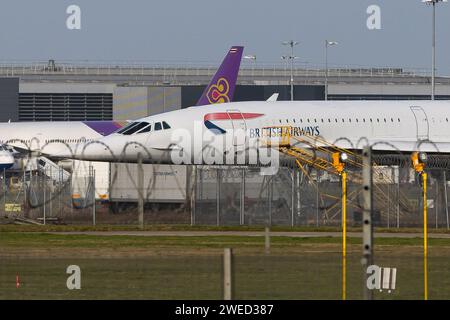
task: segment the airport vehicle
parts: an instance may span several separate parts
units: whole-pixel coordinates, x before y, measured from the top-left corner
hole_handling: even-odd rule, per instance
[[[275,142],[280,139],[282,127],[290,128],[292,137],[317,137],[317,145],[324,145],[328,143],[347,149],[360,149],[368,144],[372,145],[374,150],[407,152],[420,151],[432,153],[450,153],[450,103],[443,101],[301,101],[296,102],[280,101],[266,101],[264,102],[237,102],[221,104],[213,109],[206,107],[189,108],[165,113],[137,120],[113,134],[103,138],[97,143],[85,144],[82,150],[77,150],[71,155],[65,154],[64,156],[88,160],[137,162],[140,156],[143,162],[177,164],[181,163],[208,164],[263,164],[261,157],[269,148],[267,141]],[[252,155],[252,151],[256,152],[257,162]]]

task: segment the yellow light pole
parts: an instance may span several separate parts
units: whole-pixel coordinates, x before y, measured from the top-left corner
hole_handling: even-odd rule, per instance
[[[428,222],[427,213],[427,173],[423,172],[422,171],[423,187],[423,209],[424,239],[424,300],[428,300],[428,270],[427,266],[428,256],[428,235],[427,220]]]
[[[427,211],[427,174],[424,170],[427,157],[425,153],[414,152],[411,157],[413,167],[417,173],[419,173],[422,179],[422,190],[423,212],[423,236],[424,240],[423,245],[423,252],[424,264],[423,262],[424,270],[424,300],[428,300],[428,263],[428,230],[427,226],[428,222]]]
[[[342,220],[343,240],[342,244],[343,266],[343,281],[342,290],[343,288],[342,296],[343,300],[346,300],[346,256],[347,246],[346,242],[347,234],[347,227],[346,229],[347,221],[347,209],[347,173],[343,170],[341,175],[342,181]]]
[[[345,153],[341,153],[337,152],[332,154],[332,163],[337,173],[341,176],[342,182],[342,300],[346,300],[346,257],[347,245],[346,241],[347,235],[347,198],[347,174],[344,170],[345,168],[345,163],[349,156]]]

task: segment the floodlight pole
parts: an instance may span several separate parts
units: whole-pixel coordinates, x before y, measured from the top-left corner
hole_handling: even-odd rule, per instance
[[[432,5],[432,76],[431,83],[432,87],[431,92],[431,100],[435,100],[435,86],[436,64],[436,54],[435,56],[436,48],[436,4],[440,2],[448,2],[448,0],[422,0],[422,2],[428,4]]]
[[[329,100],[328,99],[328,40],[325,40],[325,101]]]
[[[291,55],[289,56],[284,56],[281,58],[285,59],[289,59],[291,63],[290,66],[290,79],[291,101],[295,100],[294,99],[294,84],[293,86],[294,80],[293,72],[294,60],[298,57],[294,56],[294,46],[299,44],[297,43],[299,42],[292,40],[281,43],[284,45],[289,45],[291,48]]]
[[[428,300],[428,264],[427,266],[428,258],[428,228],[427,223],[428,225],[427,204],[427,172],[422,172],[421,174],[423,186],[422,194],[423,200],[423,235],[424,241],[423,246],[424,256],[424,300]]]
[[[347,248],[347,173],[345,170],[345,165],[348,158],[347,153],[336,152],[332,154],[332,164],[335,170],[335,172],[341,176],[342,194],[342,300],[346,300],[347,296],[347,276],[346,258]]]
[[[244,59],[252,60],[253,61],[252,64],[252,75],[253,81],[254,79],[255,73],[254,75],[255,69],[256,59],[256,55],[247,55],[243,57],[245,58]]]
[[[294,99],[294,89],[293,85],[294,81],[293,74],[294,54],[294,44],[292,40],[291,43],[291,55],[290,76],[290,83],[291,97],[291,101],[295,100]]]
[[[325,40],[325,101],[329,100],[328,99],[328,77],[329,73],[328,66],[328,47],[330,46],[337,45],[338,43],[334,41]]]
[[[426,154],[415,152],[411,156],[412,164],[413,168],[419,175],[422,180],[422,196],[423,218],[423,257],[424,261],[423,265],[424,283],[424,300],[428,300],[428,217],[427,190],[427,174],[424,170],[426,161]]]
[[[342,186],[342,242],[342,255],[343,259],[342,274],[342,300],[346,300],[347,287],[346,266],[347,241],[347,174],[345,170],[341,172]]]
[[[432,87],[431,100],[435,100],[435,84],[436,58],[435,54],[436,44],[436,28],[435,24],[436,18],[436,13],[435,11],[436,7],[436,3],[434,0],[432,4],[433,7],[432,12],[433,10],[432,17]]]

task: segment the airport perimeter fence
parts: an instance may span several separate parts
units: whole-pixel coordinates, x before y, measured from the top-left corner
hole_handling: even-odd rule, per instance
[[[266,172],[260,168],[220,166],[179,166],[145,165],[144,189],[144,224],[181,224],[223,226],[341,226],[342,186],[340,177],[311,169],[305,173],[295,168],[281,167],[275,172]],[[13,223],[15,219],[24,219],[29,222],[63,224],[108,224],[137,225],[139,212],[138,203],[138,193],[136,189],[137,171],[122,167],[110,171],[109,199],[102,199],[93,170],[82,177],[70,176],[62,183],[52,175],[36,171],[18,172],[11,174],[2,172],[0,188],[0,211],[6,218],[2,220]],[[374,169],[374,226],[389,228],[422,227],[422,190],[420,180],[413,170],[405,166],[385,166]],[[449,228],[447,171],[442,169],[426,169],[429,173],[428,204],[428,221],[430,228]],[[359,181],[348,179],[347,208],[349,226],[360,226],[362,218],[361,186]],[[123,198],[115,197],[119,192]],[[166,189],[167,185],[172,185],[171,189]]]

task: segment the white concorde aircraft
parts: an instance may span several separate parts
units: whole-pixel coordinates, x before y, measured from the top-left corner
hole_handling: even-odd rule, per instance
[[[96,143],[88,143],[76,151],[61,150],[54,156],[99,161],[114,161],[137,162],[140,156],[145,163],[190,164],[225,164],[234,165],[261,164],[270,165],[267,159],[274,160],[275,153],[268,152],[267,141],[275,142],[280,139],[281,127],[288,127],[293,137],[302,137],[317,138],[317,144],[325,145],[324,141],[346,149],[361,149],[368,144],[372,145],[374,150],[409,153],[415,151],[434,153],[450,153],[450,102],[442,101],[296,101],[265,101],[263,102],[234,102],[221,104],[213,107],[203,106],[169,112],[136,120],[112,135],[102,138]]]
[[[0,123],[0,144],[6,144],[13,147],[17,150],[25,153],[30,151],[37,152],[41,152],[48,155],[52,154],[55,147],[59,148],[61,144],[74,149],[82,143],[94,141],[110,134],[118,130],[128,123],[128,121],[116,121],[78,121],[14,122]],[[228,51],[216,73],[214,75],[196,105],[204,105],[228,102],[233,100],[235,88],[244,47],[240,46],[232,46]]]

